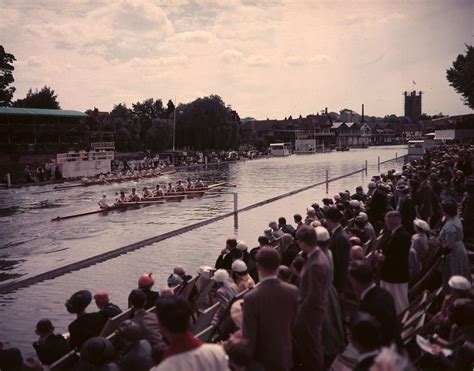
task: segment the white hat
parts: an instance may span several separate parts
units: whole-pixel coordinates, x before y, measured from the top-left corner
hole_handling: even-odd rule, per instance
[[[413,222],[414,225],[420,229],[425,232],[429,232],[430,231],[430,227],[427,222],[421,219],[415,219]]]
[[[320,221],[318,220],[316,220],[312,222],[312,226],[315,228],[320,226],[322,225]]]
[[[367,222],[368,220],[368,215],[364,212],[359,212],[358,217],[358,219],[359,217],[361,221]]]
[[[396,171],[398,172],[394,172],[393,175],[396,176],[401,176],[402,175],[402,171]]]
[[[334,196],[334,200],[340,200],[341,198],[342,197],[338,194],[337,194],[335,195]]]
[[[470,290],[471,286],[471,284],[466,278],[462,276],[454,275],[449,279],[448,284],[451,288],[458,290],[464,290],[462,291]]]
[[[309,207],[306,209],[307,213],[308,214],[312,214],[314,215],[315,213],[315,209],[313,207]]]
[[[230,278],[229,273],[224,269],[218,269],[214,274],[212,278],[215,282],[222,283],[223,283],[229,280]]]
[[[248,247],[245,241],[237,241],[237,244],[236,249],[240,251],[245,251],[249,248]]]
[[[330,239],[330,235],[327,229],[321,226],[319,226],[315,228],[316,235],[317,237],[317,241],[325,242],[326,241]]]
[[[243,260],[238,259],[233,262],[231,267],[232,271],[236,272],[237,273],[241,273],[247,271],[247,266]]]
[[[198,274],[201,275],[205,274],[208,275],[209,275],[210,270],[211,271],[215,269],[210,266],[207,266],[203,265],[198,268]]]

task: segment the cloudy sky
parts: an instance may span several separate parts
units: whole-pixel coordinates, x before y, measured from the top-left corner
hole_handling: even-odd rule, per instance
[[[465,51],[465,43],[473,44],[474,26],[474,2],[470,0],[375,0],[369,1],[353,0],[85,0],[0,0],[0,44],[16,56],[15,71],[16,98],[23,97],[29,88],[51,86],[58,94],[62,108],[83,110],[94,107],[109,111],[119,102],[131,103],[151,97],[167,100],[176,96],[179,102],[188,102],[200,96],[218,94],[243,117],[276,118],[309,114],[328,107],[331,112],[347,107],[359,111],[363,102],[368,115],[403,114],[402,91],[415,88],[424,92],[423,112],[434,114],[440,112],[453,115],[470,112],[446,81],[445,72],[457,55]]]

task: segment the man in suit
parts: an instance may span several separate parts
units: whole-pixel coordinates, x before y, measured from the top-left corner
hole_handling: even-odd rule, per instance
[[[343,217],[342,213],[333,207],[326,212],[326,221],[331,233],[331,238],[329,246],[333,256],[334,264],[334,273],[333,284],[339,294],[342,295],[347,287],[347,272],[349,261],[349,256],[351,244],[346,232],[340,223]]]
[[[327,312],[328,294],[329,288],[331,283],[329,273],[329,261],[326,255],[317,245],[317,236],[314,228],[309,226],[301,226],[297,231],[296,236],[302,251],[307,254],[307,259],[303,267],[300,275],[299,292],[299,304],[298,313],[295,321],[294,334],[295,351],[297,354],[299,363],[297,369],[304,370],[323,370],[324,359],[323,355],[322,332],[323,322]]]
[[[42,365],[50,365],[59,359],[67,353],[68,353],[69,349],[68,343],[62,335],[58,334],[54,334],[54,328],[50,320],[46,319],[41,319],[36,326],[36,333],[40,338],[32,344]]]
[[[380,286],[384,288],[391,293],[394,299],[397,314],[401,313],[408,305],[409,259],[409,252],[411,244],[411,237],[401,223],[401,214],[397,211],[390,211],[385,215],[386,236],[382,239],[379,247],[375,254],[375,258],[381,265],[381,279]]]
[[[430,219],[433,215],[433,191],[429,179],[427,171],[420,170],[418,174],[419,182],[420,180],[420,185],[418,191],[418,201],[419,199],[418,209],[421,219],[425,220],[426,222],[430,223]]]
[[[221,252],[221,253],[216,261],[215,266],[216,269],[225,269],[230,271],[233,261],[237,259],[240,259],[241,253],[237,248],[237,239],[228,239],[226,242],[226,246]]]
[[[247,341],[249,352],[252,359],[261,364],[268,371],[290,370],[292,366],[292,355],[291,332],[298,308],[298,289],[294,286],[280,281],[277,277],[277,270],[280,264],[280,257],[277,251],[270,247],[264,247],[257,253],[257,267],[260,278],[259,284],[244,297],[243,308],[243,336]]]
[[[141,333],[141,338],[148,341],[152,348],[152,357],[157,364],[162,358],[165,352],[166,348],[160,329],[157,317],[155,313],[150,313],[145,310],[146,304],[146,295],[141,289],[133,289],[129,296],[129,300],[134,312],[133,320],[139,325]]]
[[[398,201],[396,206],[396,210],[401,214],[402,224],[405,229],[411,234],[414,234],[413,222],[416,217],[416,213],[415,204],[411,197],[410,192],[410,188],[406,185],[399,185],[396,189],[399,196]]]
[[[353,369],[353,371],[369,371],[374,362],[375,359],[379,353],[379,350],[382,345],[380,340],[382,331],[379,321],[369,314],[364,312],[358,312],[351,324],[351,341],[355,348],[358,350],[359,354],[356,365]]]
[[[359,310],[370,314],[381,324],[381,345],[388,346],[393,343],[401,346],[400,328],[400,324],[396,313],[394,301],[392,295],[386,290],[376,285],[374,281],[374,274],[372,266],[368,261],[361,260],[352,262],[349,267],[349,279],[356,295],[360,298],[360,303]]]
[[[379,184],[373,194],[368,207],[368,212],[367,212],[369,220],[375,228],[377,234],[381,229],[383,224],[383,220],[385,213],[388,209],[389,203],[387,192],[384,184]]]

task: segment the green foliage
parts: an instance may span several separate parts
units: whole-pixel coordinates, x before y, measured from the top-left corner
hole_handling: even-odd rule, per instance
[[[34,93],[31,88],[24,99],[17,99],[12,105],[13,107],[26,108],[52,109],[61,109],[61,108],[57,99],[57,94],[50,87],[44,86],[39,92],[37,88]]]
[[[13,72],[14,68],[13,63],[16,59],[13,55],[5,52],[4,47],[0,44],[0,106],[6,106],[10,105],[12,97],[15,91],[15,87],[9,85],[14,82]]]
[[[466,55],[460,54],[453,63],[452,67],[446,71],[447,75],[447,79],[456,92],[460,94],[463,98],[464,103],[472,109],[474,109],[474,47],[466,44],[467,51]]]

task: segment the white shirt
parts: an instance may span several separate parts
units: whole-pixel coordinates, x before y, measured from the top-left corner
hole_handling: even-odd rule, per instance
[[[99,206],[102,208],[107,208],[108,206],[106,198],[102,198],[99,202]]]
[[[376,287],[376,285],[377,284],[373,283],[365,289],[361,294],[360,299],[362,301],[366,295],[372,288]]]
[[[228,363],[228,358],[221,345],[211,344],[204,344],[193,350],[168,357],[161,363],[157,366],[152,368],[151,371],[224,371],[229,370]]]

